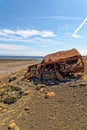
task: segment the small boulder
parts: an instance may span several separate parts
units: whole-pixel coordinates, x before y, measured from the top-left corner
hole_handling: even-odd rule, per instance
[[[44,90],[44,88],[42,88],[38,91],[42,93]]]
[[[25,90],[23,94],[25,97],[25,95],[29,95],[31,92],[32,91],[26,90]]]
[[[55,93],[53,92],[48,92],[45,96],[45,98],[54,98],[55,97]]]
[[[14,123],[16,122],[10,122],[8,126],[8,129],[10,129],[14,130],[16,124]]]
[[[80,78],[83,80],[87,80],[87,75],[84,75]]]
[[[69,86],[72,87],[76,87],[76,84],[72,83],[71,82]]]
[[[23,109],[26,111],[28,111],[30,108],[28,106]]]
[[[81,86],[86,86],[86,83],[85,82],[81,82],[80,85]]]
[[[8,126],[8,130],[20,130],[20,129],[16,124],[14,120],[10,121],[10,122]]]
[[[44,87],[46,86],[42,84],[37,84],[35,89],[38,90],[39,90]]]
[[[6,104],[10,104],[9,105],[17,101],[16,97],[12,96],[9,96],[5,98],[3,102]]]
[[[8,80],[8,82],[10,82],[14,80],[16,80],[17,75],[12,75]]]

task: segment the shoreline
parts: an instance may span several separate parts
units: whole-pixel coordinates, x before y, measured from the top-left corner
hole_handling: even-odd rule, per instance
[[[14,60],[8,59],[9,60],[5,59],[7,60],[3,59],[5,60],[0,60],[0,80],[5,78],[13,74],[17,73],[21,70],[23,70],[23,71],[27,69],[28,66],[33,64],[38,63],[41,61],[39,60],[18,60],[12,59]]]

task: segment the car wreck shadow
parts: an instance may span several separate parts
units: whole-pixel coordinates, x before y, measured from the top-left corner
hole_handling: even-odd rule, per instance
[[[74,77],[66,77],[62,80],[61,81],[56,78],[52,79],[42,79],[38,80],[34,78],[30,79],[29,81],[34,83],[35,85],[39,84],[43,84],[47,86],[57,85],[61,83],[66,83],[76,81],[80,79],[82,77],[80,76],[76,76],[78,77],[72,76]]]

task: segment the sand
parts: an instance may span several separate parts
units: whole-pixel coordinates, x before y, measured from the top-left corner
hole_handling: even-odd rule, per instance
[[[41,61],[35,60],[37,61],[33,60],[0,60],[0,78],[3,77],[4,79],[4,77],[18,72],[27,68],[27,66],[32,64],[40,62]]]

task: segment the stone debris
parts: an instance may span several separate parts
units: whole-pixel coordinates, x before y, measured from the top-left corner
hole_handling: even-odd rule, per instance
[[[70,85],[68,86],[72,87],[76,87],[76,84],[74,83],[70,83]]]
[[[45,87],[45,85],[43,84],[37,84],[35,87],[36,90],[40,90],[40,89]]]
[[[0,93],[0,102],[2,102],[6,104],[10,104],[9,105],[15,102],[20,98],[22,97],[23,93],[23,91],[20,87],[11,85],[7,85],[6,87],[1,88]]]
[[[29,95],[31,92],[32,91],[26,90],[23,92],[24,97],[25,95]]]
[[[55,93],[53,92],[48,92],[45,96],[45,98],[54,98],[55,97]]]
[[[16,80],[17,76],[18,75],[12,75],[8,80],[8,82],[10,82],[14,80]]]
[[[87,75],[84,75],[80,78],[83,80],[87,80]]]
[[[28,106],[23,109],[26,111],[30,110],[30,109]]]
[[[42,88],[38,91],[42,93],[44,90],[44,88]]]
[[[7,112],[8,108],[8,107],[3,104],[0,104],[0,112],[2,113]]]
[[[86,86],[87,84],[85,82],[81,82],[80,85],[81,86]]]
[[[20,129],[16,124],[14,120],[10,121],[10,122],[8,126],[8,130],[20,130]]]

